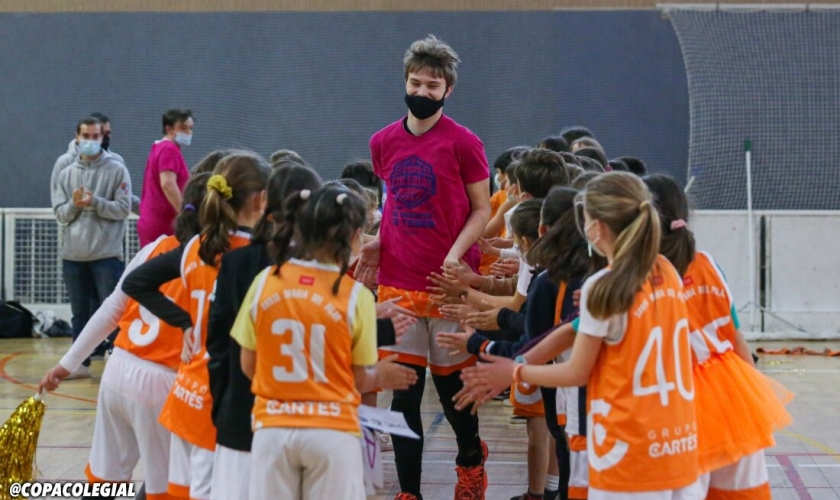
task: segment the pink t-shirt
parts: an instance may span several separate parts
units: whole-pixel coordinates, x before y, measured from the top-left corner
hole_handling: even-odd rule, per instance
[[[176,174],[178,187],[182,194],[189,178],[189,171],[179,146],[170,140],[162,140],[154,143],[150,152],[145,170],[141,197],[140,214],[137,226],[137,230],[141,247],[153,242],[161,235],[172,235],[174,221],[178,213],[165,196],[160,183],[160,173],[170,170]]]
[[[444,115],[432,129],[420,136],[415,136],[406,130],[402,119],[377,132],[369,141],[374,172],[386,183],[388,193],[380,227],[381,254],[380,261],[379,284],[411,291],[425,291],[429,285],[427,278],[431,272],[439,272],[446,257],[463,228],[472,211],[466,185],[489,179],[489,170],[483,144],[475,134]],[[476,271],[480,260],[479,248],[475,244],[464,257],[465,262]]]

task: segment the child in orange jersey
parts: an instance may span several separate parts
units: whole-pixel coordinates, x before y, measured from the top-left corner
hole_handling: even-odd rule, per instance
[[[112,482],[129,481],[137,463],[141,458],[144,466],[146,498],[153,500],[167,499],[170,434],[157,420],[174,380],[180,361],[182,340],[174,329],[140,307],[138,303],[126,296],[119,285],[97,311],[58,364],[46,373],[38,388],[54,391],[110,333],[119,328],[114,350],[101,377],[90,457],[85,472],[90,482]],[[162,237],[143,248],[128,265],[123,277],[144,262],[170,250],[190,239],[201,230],[196,209],[204,197],[209,173],[192,176],[184,191],[184,207],[175,222],[174,236]],[[181,281],[174,281],[164,286],[164,293],[176,303],[185,304],[185,294]]]
[[[494,362],[463,371],[464,382],[478,391],[494,384],[496,378],[514,377],[515,382],[560,387],[587,385],[587,438],[589,465],[589,498],[595,500],[698,500],[705,495],[697,458],[697,432],[688,330],[688,316],[679,275],[670,262],[659,254],[660,232],[659,218],[648,191],[639,178],[623,172],[611,172],[591,180],[579,197],[582,209],[583,231],[595,251],[606,256],[610,266],[586,280],[582,289],[580,304],[580,328],[568,362],[547,366],[535,366],[515,363],[509,359],[482,356]]]
[[[199,212],[203,232],[183,246],[146,263],[127,276],[123,285],[124,292],[165,322],[184,331],[184,343],[181,358],[182,363],[160,417],[161,423],[173,433],[170,451],[169,493],[173,498],[210,499],[216,432],[211,418],[212,398],[210,393],[205,342],[209,305],[213,296],[220,258],[227,251],[247,245],[250,239],[250,229],[262,215],[265,189],[270,168],[264,159],[252,153],[235,152],[220,160],[208,182],[208,190]],[[185,309],[170,301],[159,290],[160,286],[180,277],[189,299],[189,308]]]
[[[254,432],[251,451],[250,500],[287,499],[365,499],[365,490],[359,438],[360,425],[357,413],[361,393],[378,388],[406,389],[418,379],[415,370],[392,363],[377,365],[375,299],[366,286],[346,276],[351,256],[360,250],[367,213],[364,200],[343,186],[331,185],[315,191],[304,190],[291,196],[285,221],[279,225],[273,241],[278,263],[259,273],[244,300],[230,335],[241,345],[241,369],[251,380],[255,399],[252,416]]]
[[[770,500],[771,494],[763,449],[774,446],[773,432],[791,423],[792,419],[783,406],[793,396],[782,387],[756,370],[748,347],[739,330],[739,322],[725,278],[709,253],[695,251],[694,236],[687,226],[688,204],[684,193],[675,180],[664,175],[649,175],[643,179],[653,195],[660,215],[662,231],[662,252],[682,275],[691,331],[690,337],[694,355],[694,379],[696,387],[700,470],[711,472],[707,499],[722,500],[736,499]]]

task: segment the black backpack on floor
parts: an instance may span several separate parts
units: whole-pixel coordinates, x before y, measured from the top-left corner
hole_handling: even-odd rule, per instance
[[[31,338],[33,330],[34,316],[29,310],[16,301],[0,301],[0,339],[5,338]]]

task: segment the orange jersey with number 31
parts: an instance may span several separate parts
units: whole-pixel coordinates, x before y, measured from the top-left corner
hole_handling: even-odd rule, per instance
[[[357,409],[360,402],[353,372],[354,316],[359,294],[371,294],[362,284],[348,278],[342,279],[337,294],[333,295],[333,286],[340,273],[328,267],[292,260],[281,267],[279,276],[271,269],[260,276],[251,310],[251,316],[256,334],[256,364],[252,390],[256,397],[253,412],[254,428],[281,427],[329,429],[356,433],[360,431]]]

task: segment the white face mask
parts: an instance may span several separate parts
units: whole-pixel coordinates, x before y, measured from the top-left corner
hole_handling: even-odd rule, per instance
[[[82,155],[87,156],[94,156],[100,153],[101,149],[101,141],[82,139],[78,141],[78,150]]]
[[[191,144],[192,134],[187,134],[179,132],[176,133],[175,142],[182,146],[190,146]]]
[[[501,178],[499,174],[496,174],[494,177],[494,182],[495,190],[499,190],[501,185]]]
[[[587,238],[589,256],[592,256],[593,251],[604,258],[605,254],[597,248],[596,244],[600,240],[600,236],[596,237],[594,240],[590,240],[588,234],[589,228],[593,226],[596,222],[594,219],[584,226],[584,233],[586,240]]]

